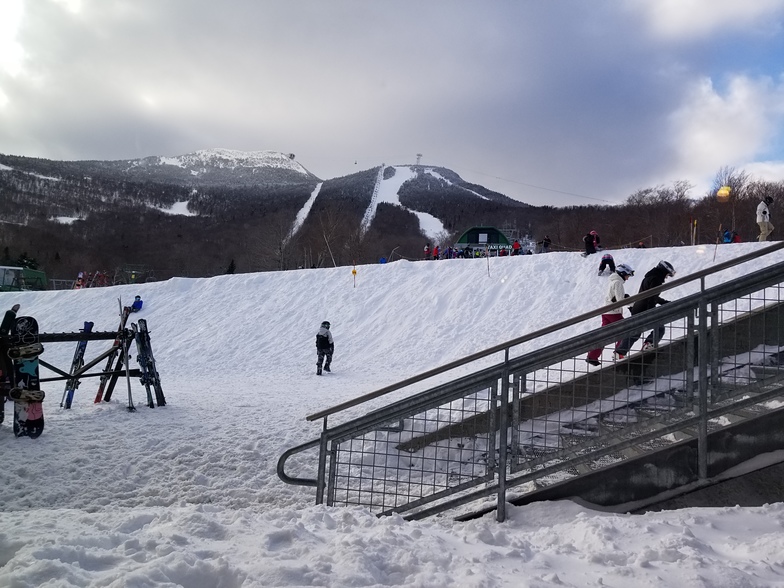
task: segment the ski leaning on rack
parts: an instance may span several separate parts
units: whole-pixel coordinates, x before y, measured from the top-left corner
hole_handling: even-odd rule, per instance
[[[60,406],[66,409],[70,409],[71,407],[74,394],[80,383],[78,377],[67,380]],[[88,340],[78,341],[69,373],[72,375],[82,368],[84,364],[84,357]],[[90,333],[95,323],[85,321],[83,329],[79,330],[84,333]]]
[[[135,339],[137,346],[137,361],[140,366],[142,374],[140,379],[146,390],[148,405],[150,408],[154,407],[152,392],[154,389],[156,406],[165,406],[166,402],[153,356],[149,333],[145,319],[139,319],[138,324],[132,324]]]
[[[8,395],[14,402],[14,413],[13,428],[15,436],[19,437],[26,436],[32,438],[40,436],[44,429],[44,419],[42,402],[44,398],[44,392],[40,390],[39,369],[38,355],[43,352],[43,348],[38,340],[38,323],[33,317],[17,317],[11,330],[11,337],[14,342],[13,346],[9,349],[9,355],[12,359],[13,365],[13,386]]]
[[[105,374],[112,373],[116,360],[118,368],[122,365],[123,358],[121,357],[123,333],[129,315],[131,311],[131,306],[122,307],[122,301],[118,299],[121,310],[121,318],[118,332],[113,344],[113,352],[108,356],[107,363],[104,369],[105,375],[101,376],[100,381],[99,388],[94,401],[96,403],[103,401],[110,401],[113,389],[110,387],[107,391],[104,397],[104,391],[111,377]]]

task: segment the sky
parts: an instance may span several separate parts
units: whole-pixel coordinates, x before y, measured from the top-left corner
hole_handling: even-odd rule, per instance
[[[456,522],[446,515],[409,523],[398,516],[378,518],[364,508],[316,506],[314,488],[284,485],[275,474],[278,457],[287,449],[318,437],[322,425],[304,417],[467,355],[603,305],[608,281],[596,275],[597,260],[571,252],[555,253],[489,259],[409,261],[359,266],[355,277],[347,267],[231,275],[203,279],[175,278],[162,282],[94,289],[0,294],[0,310],[21,303],[21,313],[36,317],[43,332],[74,332],[90,319],[98,332],[117,329],[118,297],[128,303],[137,293],[144,299],[144,309],[130,320],[146,319],[167,405],[151,409],[144,405],[144,390],[136,379],[129,387],[138,411],[127,412],[128,388],[122,379],[110,403],[93,404],[97,380],[83,379],[70,410],[60,408],[63,382],[44,382],[46,429],[38,439],[14,438],[8,418],[0,429],[0,585],[16,587],[270,588],[279,586],[521,588],[604,586],[617,588],[666,586],[728,588],[781,586],[784,581],[784,502],[755,507],[693,508],[640,515],[603,513],[565,500],[508,508],[508,520],[499,524],[492,513],[471,522]],[[664,258],[672,263],[680,277],[765,246],[756,242],[730,245],[612,251],[616,259],[637,269],[626,290],[637,291],[645,271]],[[314,335],[324,319],[331,321],[335,345],[332,374],[316,376]],[[75,343],[47,343],[41,359],[67,370]],[[286,465],[288,474],[309,476],[314,470],[315,455],[299,454]],[[755,270],[754,264],[741,264],[707,280],[709,285]],[[106,349],[110,342],[92,341],[85,350],[88,362]],[[668,291],[672,300],[689,293],[696,283]],[[345,417],[360,415],[368,406],[349,409]],[[596,319],[573,329],[599,327]]]
[[[756,180],[784,180],[784,0],[579,0],[492,2],[457,0],[329,0],[228,0],[220,3],[209,0],[0,0],[0,153],[66,160],[106,160],[178,155],[211,148],[294,153],[301,164],[324,180],[379,166],[421,163],[447,167],[468,180],[533,205],[618,204],[637,190],[688,181],[696,199],[709,191],[720,168],[744,170]]]

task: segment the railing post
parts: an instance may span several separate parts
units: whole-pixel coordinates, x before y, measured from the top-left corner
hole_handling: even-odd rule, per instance
[[[699,301],[698,350],[698,404],[696,408],[699,417],[698,428],[698,473],[699,479],[703,480],[707,478],[707,434],[708,386],[708,365],[710,358],[710,350],[708,338],[708,321],[707,300],[702,296]]]
[[[507,470],[507,451],[509,444],[508,418],[510,386],[508,365],[509,359],[509,349],[505,349],[504,365],[499,388],[500,404],[499,427],[499,444],[498,448],[499,456],[497,471],[498,479],[498,490],[496,516],[497,522],[503,522],[506,517],[506,492]]]
[[[326,433],[327,427],[327,417],[324,417],[324,421],[322,433],[320,438],[319,451],[318,471],[317,476],[317,489],[316,504],[323,504],[324,499],[327,445],[327,437]]]
[[[686,358],[685,359],[685,371],[686,375],[685,382],[685,389],[688,400],[694,407],[694,387],[695,365],[695,322],[696,308],[695,311],[690,312],[687,318]]]

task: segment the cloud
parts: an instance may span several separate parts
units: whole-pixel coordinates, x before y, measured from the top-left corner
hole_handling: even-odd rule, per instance
[[[22,63],[24,56],[24,51],[17,39],[17,32],[22,19],[23,11],[23,4],[22,0],[5,0],[0,17],[0,72],[4,72],[8,75],[15,76],[21,71]]]
[[[730,36],[739,29],[745,30],[749,28],[780,32],[780,22],[775,21],[784,11],[784,0],[755,0],[751,2],[741,2],[737,0],[654,0],[656,1],[635,3],[637,8],[647,14],[652,32],[665,39],[693,39],[697,37],[714,36],[715,43],[722,43],[725,35]]]
[[[379,165],[413,163],[420,152],[424,163],[448,166],[469,180],[534,204],[622,202],[633,190],[714,171],[737,160],[784,159],[774,148],[782,133],[774,103],[780,96],[781,63],[770,58],[782,41],[775,27],[779,3],[761,0],[737,18],[728,3],[687,3],[681,15],[670,1],[620,4],[614,1],[480,3],[466,0],[376,0],[297,0],[261,3],[254,0],[135,0],[131,1],[59,0],[27,2],[13,37],[23,55],[14,77],[0,66],[0,152],[59,159],[119,159],[152,155],[176,155],[210,147],[291,152],[318,177],[331,178]],[[701,26],[735,19],[729,43],[687,32],[691,25],[670,23],[677,36],[663,29],[669,18]],[[714,131],[716,119],[733,128],[723,134]],[[0,22],[6,22],[7,4],[1,4]]]
[[[784,83],[775,84],[770,78],[754,79],[738,74],[729,80],[725,92],[720,92],[709,79],[701,79],[694,82],[684,97],[684,104],[672,114],[669,121],[673,147],[679,159],[672,168],[684,178],[692,178],[700,182],[701,189],[722,166],[738,167],[750,172],[756,157],[767,152],[774,140],[782,134],[784,119]],[[764,166],[756,166],[761,171],[771,172],[782,165],[767,161]]]

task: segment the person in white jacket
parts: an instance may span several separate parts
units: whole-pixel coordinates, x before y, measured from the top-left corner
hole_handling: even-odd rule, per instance
[[[625,292],[624,282],[634,275],[634,270],[628,264],[619,264],[614,273],[609,277],[610,284],[605,303],[609,305],[629,297]],[[623,319],[623,307],[621,306],[601,315],[602,322],[601,326],[605,326]],[[586,357],[586,362],[592,365],[600,365],[600,357],[604,348],[600,347],[589,351]]]
[[[774,228],[770,221],[770,216],[769,205],[773,203],[773,198],[770,196],[766,196],[759,204],[756,211],[756,220],[760,230],[760,234],[758,237],[758,241],[762,242],[767,240],[767,238],[772,232]]]

